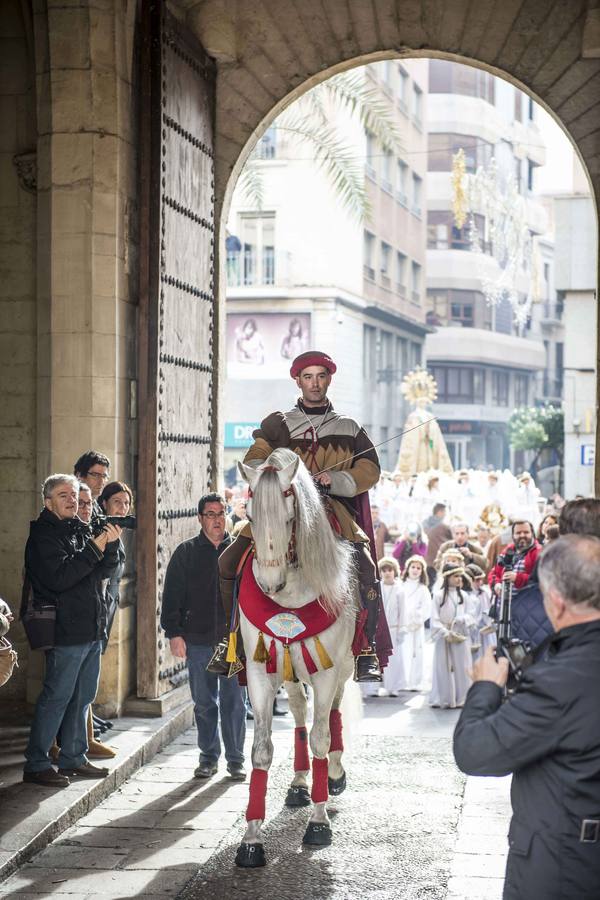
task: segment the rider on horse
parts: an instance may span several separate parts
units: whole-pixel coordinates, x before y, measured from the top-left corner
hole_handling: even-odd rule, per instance
[[[293,361],[290,372],[302,394],[293,408],[286,413],[274,412],[263,420],[259,429],[253,433],[254,441],[243,460],[246,465],[257,466],[263,463],[275,449],[285,447],[294,451],[302,460],[323,494],[330,513],[332,525],[342,537],[354,544],[358,580],[363,611],[364,633],[366,640],[355,642],[356,663],[355,678],[359,681],[381,681],[381,674],[375,644],[380,595],[377,573],[371,554],[368,535],[359,524],[361,513],[360,495],[364,494],[379,481],[380,467],[377,453],[365,430],[352,419],[336,413],[327,397],[327,391],[337,367],[328,354],[308,350]],[[239,563],[252,541],[251,524],[247,523],[235,541],[224,551],[219,560],[222,598],[228,624],[230,620],[234,584]]]

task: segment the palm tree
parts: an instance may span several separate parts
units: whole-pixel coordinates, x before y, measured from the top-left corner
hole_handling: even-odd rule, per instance
[[[375,87],[366,80],[361,69],[337,75],[308,91],[275,119],[271,128],[276,132],[293,136],[297,145],[306,145],[317,166],[325,172],[339,200],[349,213],[361,221],[369,220],[371,211],[364,180],[364,165],[356,156],[356,147],[345,140],[335,119],[342,110],[358,116],[360,122],[385,151],[400,153],[402,149],[401,133],[395,118],[392,103]],[[262,209],[263,195],[262,169],[256,148],[242,170],[238,185],[247,201],[258,209]]]

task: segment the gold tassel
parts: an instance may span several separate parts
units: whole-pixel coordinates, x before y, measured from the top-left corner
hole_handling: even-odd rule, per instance
[[[283,673],[283,680],[289,682],[294,681],[294,675],[289,648],[289,647],[286,643],[284,646]]]
[[[327,651],[320,641],[318,636],[315,636],[314,639],[315,648],[320,662],[323,669],[328,669],[333,667],[332,661]]]
[[[237,658],[237,634],[234,632],[230,632],[226,657],[226,662],[231,663],[235,663]]]
[[[269,658],[267,649],[262,631],[260,631],[259,634],[256,647],[254,652],[253,659],[256,662],[261,663],[265,663]]]

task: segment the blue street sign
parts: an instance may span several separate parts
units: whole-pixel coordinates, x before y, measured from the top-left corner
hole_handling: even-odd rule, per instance
[[[595,446],[591,444],[580,444],[581,460],[581,465],[586,466],[593,466],[595,462]]]

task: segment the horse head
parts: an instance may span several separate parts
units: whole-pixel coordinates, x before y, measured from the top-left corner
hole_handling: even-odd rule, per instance
[[[296,498],[293,485],[301,459],[292,451],[283,448],[273,452],[264,464],[254,467],[239,462],[238,467],[242,476],[249,484],[249,496],[246,508],[246,515],[251,523],[255,547],[254,572],[257,582],[264,593],[272,596],[282,590],[286,584],[289,564],[295,564],[294,527],[296,512]]]

